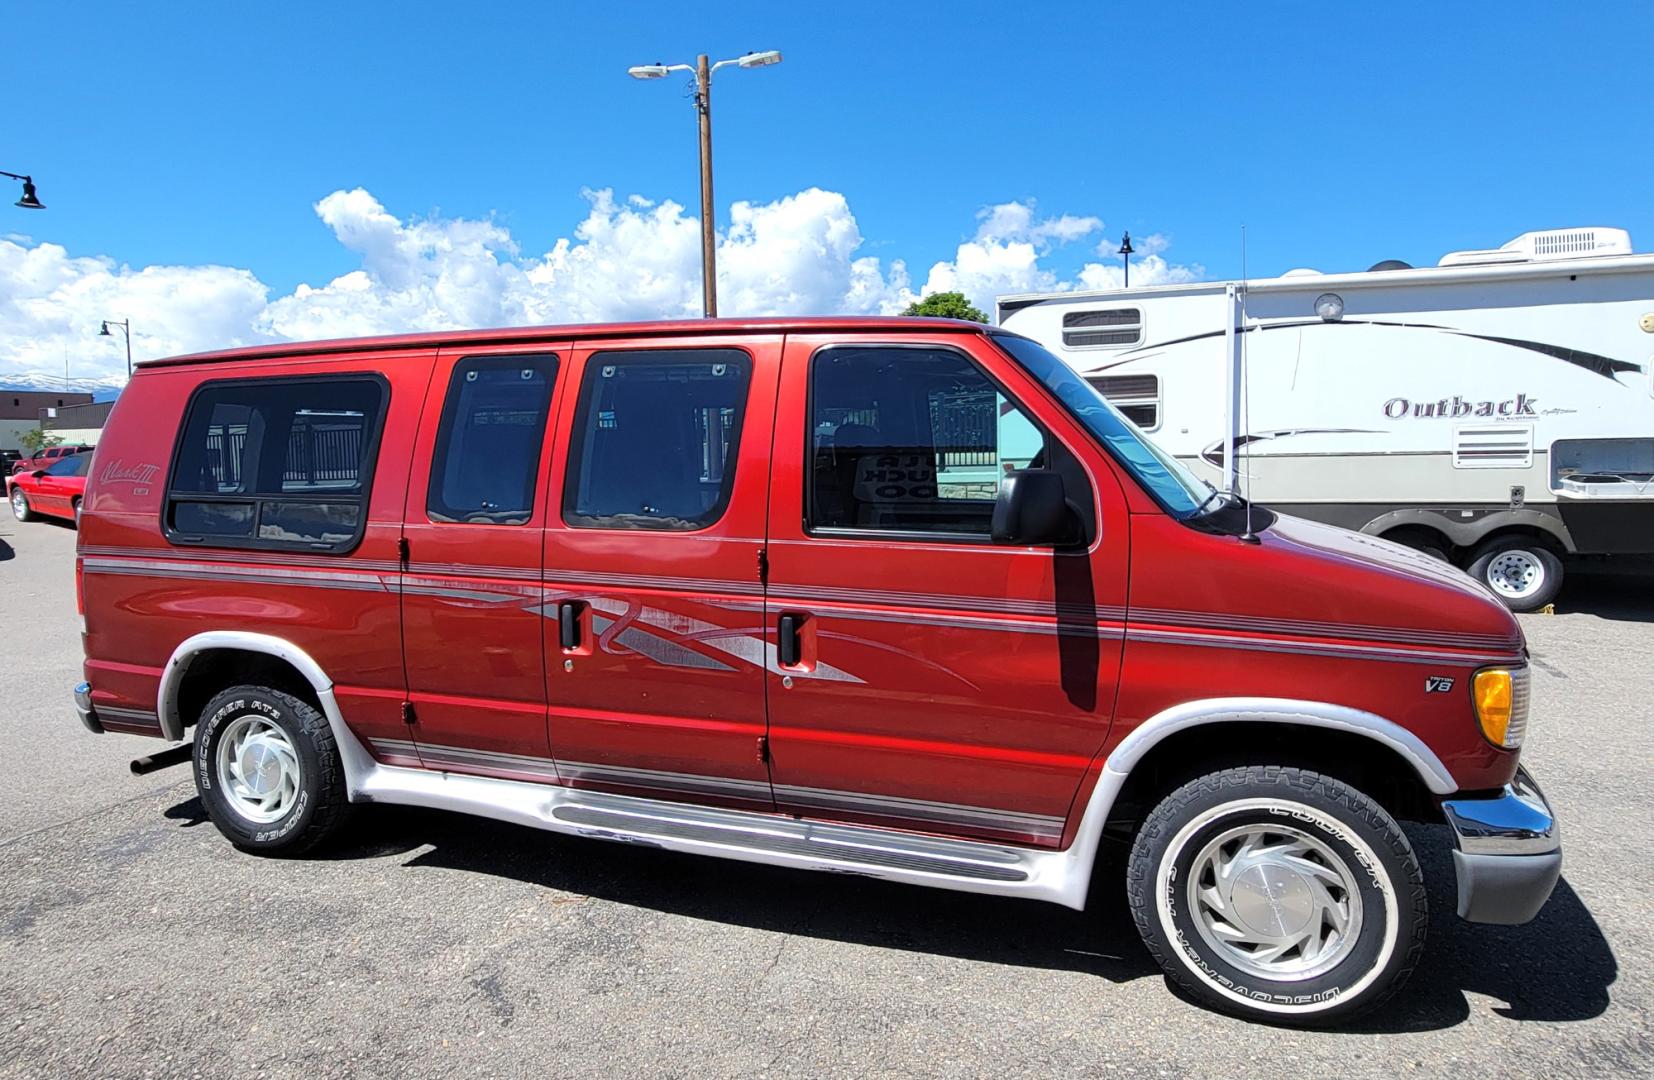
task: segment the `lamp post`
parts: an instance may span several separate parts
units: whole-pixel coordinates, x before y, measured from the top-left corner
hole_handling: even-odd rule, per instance
[[[126,350],[127,370],[128,380],[132,375],[131,336],[129,319],[120,321],[108,320],[103,320],[100,331],[98,336],[111,336],[111,326],[121,329],[125,338]]]
[[[31,176],[22,174],[16,174],[0,170],[0,176],[22,181],[22,196],[14,205],[21,208],[39,210],[47,208],[38,199],[35,186]]]
[[[1134,252],[1128,231],[1124,233],[1119,250],[1124,262],[1124,277],[1123,288],[1129,288],[1129,256]]]
[[[630,67],[627,73],[638,79],[660,79],[675,71],[693,71],[694,103],[699,121],[704,315],[709,318],[717,316],[715,272],[715,221],[711,148],[711,123],[710,92],[712,75],[721,68],[732,65],[751,69],[780,63],[783,55],[778,51],[749,52],[741,57],[710,63],[707,54],[700,54],[695,65],[682,64],[668,65],[656,64]]]

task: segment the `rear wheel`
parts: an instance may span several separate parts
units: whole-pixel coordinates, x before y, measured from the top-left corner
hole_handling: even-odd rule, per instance
[[[327,719],[316,709],[297,697],[266,687],[238,685],[219,694],[205,707],[195,735],[193,763],[197,790],[212,822],[237,847],[257,853],[292,855],[306,852],[331,838],[343,824],[349,808],[342,766]]]
[[[1427,900],[1417,859],[1395,820],[1366,795],[1332,778],[1296,768],[1252,766],[1205,775],[1171,792],[1148,817],[1134,842],[1127,874],[1129,900],[1142,938],[1171,981],[1205,1004],[1244,1017],[1288,1024],[1322,1024],[1368,1011],[1396,992],[1419,961],[1427,928]]]
[[[1534,611],[1554,601],[1562,586],[1563,570],[1561,560],[1551,550],[1531,537],[1514,537],[1493,538],[1477,549],[1467,571],[1491,589],[1507,607],[1516,612]]]
[[[10,496],[10,504],[15,518],[20,522],[27,522],[32,520],[33,512],[22,489],[14,486]]]

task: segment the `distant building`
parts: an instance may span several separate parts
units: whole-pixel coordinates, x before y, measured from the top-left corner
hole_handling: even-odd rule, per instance
[[[43,426],[43,410],[89,405],[94,398],[91,393],[9,390],[0,389],[0,449],[21,449],[19,438],[23,433]]]
[[[39,426],[48,433],[57,436],[60,443],[65,444],[82,443],[95,445],[115,401],[90,402],[40,409]]]

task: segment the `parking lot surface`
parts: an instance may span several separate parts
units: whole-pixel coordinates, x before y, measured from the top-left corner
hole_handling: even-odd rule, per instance
[[[1173,994],[1139,944],[1113,878],[1089,912],[674,855],[427,812],[364,807],[347,846],[306,861],[262,860],[234,851],[206,820],[185,769],[134,778],[126,762],[163,744],[135,737],[87,734],[74,719],[68,692],[81,675],[71,528],[0,520],[0,603],[8,638],[0,694],[0,1076],[663,1075],[1080,1075],[1595,1076],[1654,1072],[1654,863],[1647,838],[1654,755],[1646,730],[1654,713],[1654,578],[1617,576],[1575,582],[1555,615],[1522,617],[1534,656],[1534,718],[1525,758],[1563,820],[1565,877],[1541,917],[1523,928],[1471,926],[1454,918],[1451,863],[1439,827],[1411,829],[1432,885],[1433,925],[1426,960],[1398,999],[1354,1028],[1329,1034],[1253,1026],[1201,1010]]]

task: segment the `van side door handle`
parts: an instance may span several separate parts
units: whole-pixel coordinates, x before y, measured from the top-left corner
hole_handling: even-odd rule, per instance
[[[580,646],[580,605],[572,601],[564,601],[559,605],[558,616],[561,648],[572,651]]]
[[[801,655],[800,629],[803,621],[802,615],[784,614],[780,616],[778,627],[778,661],[781,666],[795,666],[800,663]]]

